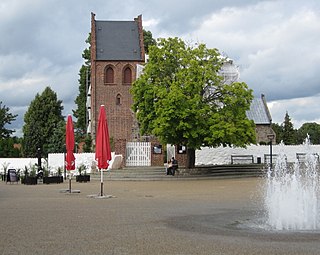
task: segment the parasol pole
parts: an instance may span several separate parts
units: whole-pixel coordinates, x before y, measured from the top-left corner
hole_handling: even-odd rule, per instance
[[[100,195],[103,196],[103,169],[102,168],[100,169],[101,173],[101,186]]]
[[[69,193],[71,193],[71,172],[69,169]]]

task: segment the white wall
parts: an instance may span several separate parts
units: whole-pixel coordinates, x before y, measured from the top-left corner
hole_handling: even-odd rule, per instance
[[[96,168],[95,153],[76,153],[74,154],[75,158],[75,170],[70,172],[74,173],[77,173],[77,168],[82,164],[86,166],[86,172],[91,174],[91,170]],[[58,166],[59,167],[64,167],[64,154],[62,153],[57,153],[53,154],[49,154],[48,157],[48,162],[49,170],[54,172],[57,171]],[[113,152],[112,151],[111,156],[112,158],[109,164],[108,170],[113,169],[117,169],[121,167],[122,161],[122,155],[117,155]]]
[[[264,154],[270,154],[270,145],[251,145],[246,148],[230,147],[222,147],[222,146],[215,148],[204,147],[196,151],[196,165],[204,165],[227,164],[231,164],[231,155],[254,155],[254,162],[257,162],[257,157],[261,157],[262,163],[264,163]],[[320,154],[320,145],[310,145],[308,148],[304,145],[288,145],[284,146],[278,145],[272,145],[272,154],[279,154],[280,150],[284,150],[287,157],[287,162],[295,162],[296,158],[296,153],[305,153],[309,150],[314,153]]]
[[[264,163],[264,154],[270,154],[270,145],[251,145],[246,148],[230,147],[222,147],[212,148],[204,147],[200,150],[196,150],[196,165],[208,165],[231,164],[231,155],[254,155],[254,162],[257,162],[257,157],[261,157],[262,163]],[[290,146],[272,145],[273,154],[279,154],[280,150],[284,150],[288,162],[295,162],[296,158],[296,153],[306,153],[308,149],[313,153],[320,155],[320,145],[310,145],[308,148],[304,145],[288,145]],[[4,173],[4,165],[8,165],[8,168],[22,169],[26,166],[28,167],[37,163],[37,158],[0,158],[0,173]],[[95,168],[96,163],[94,158],[96,154],[92,153],[76,153],[75,156],[76,168],[82,164],[87,165],[87,172],[91,173],[91,167]],[[56,172],[58,167],[64,167],[64,153],[60,153],[56,154],[49,154],[47,163],[43,158],[42,163],[43,165],[47,164],[51,172]],[[112,152],[112,159],[110,163],[109,169],[118,169],[121,165],[122,159],[122,155],[116,155]]]
[[[89,174],[91,171],[91,166],[96,164],[95,163],[95,154],[93,153],[74,153],[75,159],[75,166],[76,170],[80,165],[84,164],[87,168],[86,170]],[[48,166],[50,170],[51,171],[56,171],[58,167],[60,167],[64,170],[64,160],[65,154],[63,153],[52,153],[48,154]],[[74,172],[76,171],[71,171]]]
[[[13,168],[18,169],[24,169],[26,165],[29,169],[31,165],[34,165],[38,163],[38,158],[0,158],[0,173],[4,173],[4,167],[7,166],[7,169]],[[85,164],[87,173],[91,173],[91,169],[96,169],[95,153],[75,153],[75,164],[76,170],[70,172],[77,173],[77,169],[80,165]],[[42,166],[47,167],[51,174],[57,172],[58,167],[62,167],[64,170],[64,153],[55,153],[53,154],[48,154],[48,160],[42,159]],[[108,169],[116,169],[122,166],[122,155],[116,155],[112,151],[112,160],[108,163],[110,164]]]
[[[0,158],[0,173],[4,173],[4,167],[7,166],[7,169],[13,168],[15,169],[19,169],[23,170],[25,167],[26,165],[29,169],[30,167],[30,166],[38,163],[38,159],[36,158]]]

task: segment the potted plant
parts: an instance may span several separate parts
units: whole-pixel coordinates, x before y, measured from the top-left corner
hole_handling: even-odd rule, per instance
[[[3,166],[4,174],[2,176],[2,181],[6,181],[7,175],[7,170],[9,165],[10,164],[5,162],[1,165]]]
[[[89,176],[86,172],[86,166],[83,164],[81,164],[77,169],[79,173],[80,174],[76,176],[76,182],[86,182],[90,181],[90,174]]]
[[[37,183],[36,167],[34,164],[32,167],[31,165],[30,174],[28,170],[29,170],[27,166],[25,166],[24,177],[20,179],[23,184],[30,185],[36,185]]]
[[[23,172],[23,175],[21,177],[21,183],[24,184],[25,184],[26,177],[28,174],[28,168],[26,165]]]
[[[53,176],[49,176],[49,171],[45,169],[44,170],[44,175],[43,182],[44,184],[57,183],[57,184],[63,182],[63,177],[61,175],[61,169],[59,170],[60,167],[59,166],[57,173],[58,175]]]
[[[60,178],[60,181],[62,184],[63,180],[63,174],[62,176],[63,170],[63,166],[62,168],[61,166],[57,168],[57,174]]]

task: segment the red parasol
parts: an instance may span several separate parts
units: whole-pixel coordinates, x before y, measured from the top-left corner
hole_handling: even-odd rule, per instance
[[[74,136],[74,131],[72,119],[71,115],[68,115],[66,127],[66,160],[65,158],[66,166],[66,170],[75,170],[75,160],[74,153],[73,155],[75,141]]]
[[[96,150],[95,157],[98,164],[98,168],[100,169],[101,173],[101,190],[100,195],[103,196],[103,170],[101,169],[107,169],[109,165],[109,161],[111,160],[111,153],[109,136],[108,127],[105,109],[104,105],[101,105],[100,108],[98,126],[96,137]]]
[[[98,168],[101,169],[107,169],[109,165],[109,161],[111,160],[111,153],[109,135],[105,109],[104,105],[100,105],[100,109],[98,127],[97,131],[96,140],[96,150],[95,157],[98,163]]]
[[[70,170],[75,170],[75,158],[74,153],[73,155],[75,141],[74,136],[74,129],[71,115],[68,115],[66,127],[66,153],[65,164],[66,170],[69,170],[69,191],[71,194],[71,174]]]

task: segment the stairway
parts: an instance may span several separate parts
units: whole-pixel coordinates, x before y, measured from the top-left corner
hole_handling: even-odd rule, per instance
[[[265,165],[261,164],[232,164],[228,165],[223,165],[203,166],[199,166],[194,169],[189,170],[189,176],[202,176],[216,178],[223,178],[256,177],[263,176],[265,172]]]
[[[235,164],[233,165],[226,165],[204,166],[198,166],[192,169],[188,169],[180,168],[175,176],[167,175],[164,167],[127,167],[122,169],[112,170],[104,173],[104,180],[137,180],[141,181],[146,180],[182,180],[205,179],[230,178],[252,177],[256,177],[263,176],[264,172],[264,165],[260,164]],[[91,174],[91,179],[100,179],[100,174]]]
[[[167,176],[164,167],[127,167],[122,169],[112,170],[111,171],[106,173],[105,176],[106,179],[117,180],[159,180],[166,179]]]

